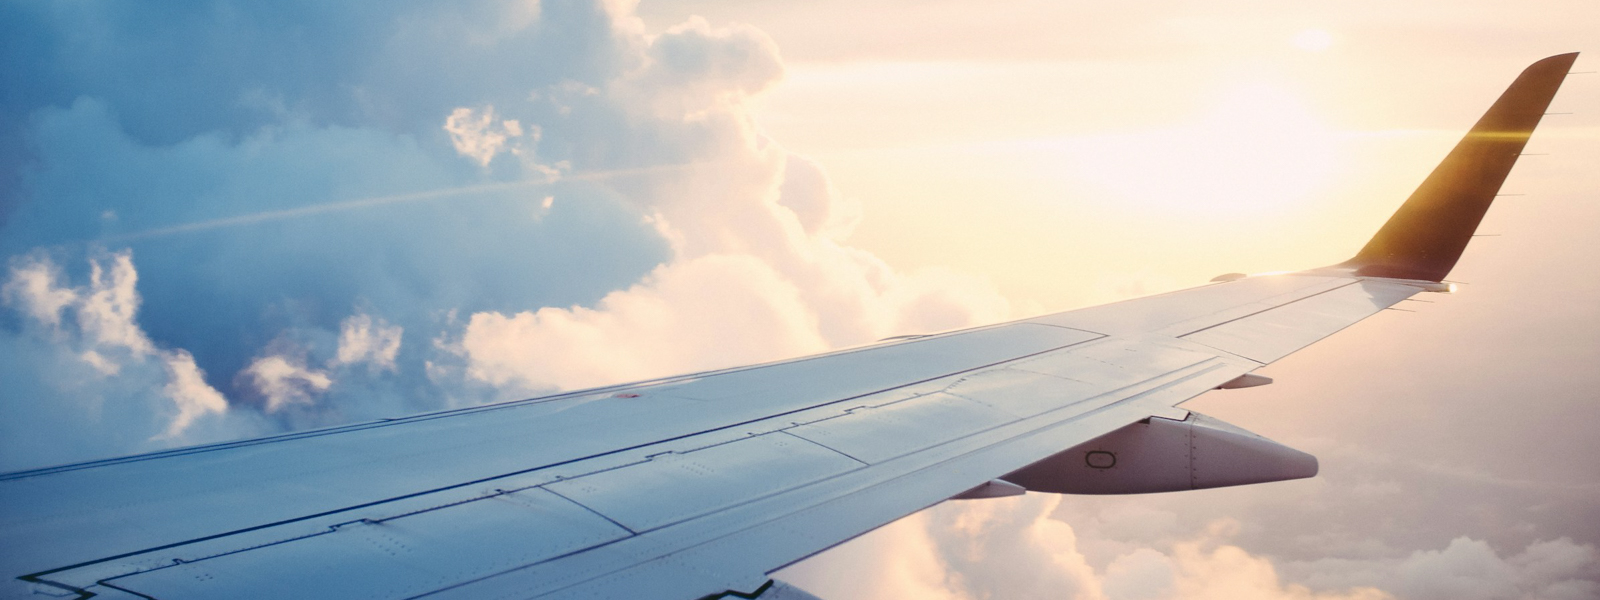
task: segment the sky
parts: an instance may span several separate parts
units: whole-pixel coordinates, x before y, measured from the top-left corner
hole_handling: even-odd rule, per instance
[[[1352,255],[1523,66],[1547,55],[1600,48],[1600,5],[1575,0],[1509,8],[1494,2],[1111,4],[1041,2],[476,2],[456,3],[196,2],[135,9],[121,2],[0,3],[0,471],[328,425],[822,351],[895,335],[945,330],[1201,284],[1220,273],[1292,270],[1332,264]],[[1572,75],[1530,145],[1495,208],[1453,275],[1462,291],[1386,312],[1262,370],[1274,385],[1208,394],[1186,405],[1321,457],[1317,479],[1229,489],[1130,497],[1046,496],[944,503],[785,570],[780,576],[825,598],[1589,598],[1600,596],[1600,442],[1587,431],[1600,416],[1600,281],[1597,192],[1600,186],[1600,75]],[[1574,71],[1600,70],[1586,53]]]

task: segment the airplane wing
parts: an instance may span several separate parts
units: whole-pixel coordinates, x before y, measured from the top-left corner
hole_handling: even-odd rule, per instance
[[[1577,55],[1565,53],[1529,66],[1355,259],[1334,267],[1272,276],[1228,276],[1203,287],[979,328],[908,338],[810,357],[492,405],[0,475],[0,595],[123,598],[607,598],[806,597],[803,592],[769,581],[769,573],[931,505],[953,498],[983,498],[1024,492],[1129,493],[1183,490],[1309,477],[1317,471],[1314,457],[1177,406],[1209,390],[1267,383],[1250,372],[1421,292],[1447,291],[1450,271]]]

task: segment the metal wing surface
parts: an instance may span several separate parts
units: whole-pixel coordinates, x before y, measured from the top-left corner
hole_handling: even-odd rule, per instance
[[[1310,457],[1176,407],[1213,388],[1260,383],[1243,375],[1423,291],[1443,291],[1443,280],[1576,56],[1563,54],[1530,66],[1359,256],[1342,265],[1300,273],[1236,278],[1189,290],[973,329],[899,340],[799,359],[452,411],[0,475],[0,595],[129,598],[696,598],[771,592],[770,572],[953,496],[975,498],[1032,490],[1098,493],[1177,490],[1310,476],[1317,467]],[[1179,459],[1154,451],[1182,439]]]

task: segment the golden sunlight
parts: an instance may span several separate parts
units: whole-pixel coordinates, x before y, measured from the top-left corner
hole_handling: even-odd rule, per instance
[[[1080,137],[1064,141],[1062,164],[1071,165],[1071,175],[1094,184],[1133,211],[1156,211],[1205,221],[1232,218],[1247,212],[1284,213],[1300,206],[1317,193],[1324,191],[1339,159],[1337,136],[1295,95],[1277,86],[1256,83],[1237,87],[1222,93],[1205,116],[1191,124],[1165,129]]]
[[[1320,29],[1308,29],[1298,32],[1292,39],[1292,44],[1297,48],[1308,51],[1319,52],[1328,50],[1333,45],[1333,38],[1328,31]]]

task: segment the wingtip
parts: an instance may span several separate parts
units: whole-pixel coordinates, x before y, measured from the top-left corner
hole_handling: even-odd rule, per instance
[[[1440,282],[1453,268],[1573,64],[1578,52],[1550,56],[1530,64],[1510,85],[1468,133],[1355,257],[1340,266],[1356,268],[1356,274]]]
[[[1551,56],[1538,60],[1527,68],[1532,69],[1548,65],[1560,64],[1564,63],[1566,66],[1570,66],[1577,58],[1581,52],[1569,52]]]

